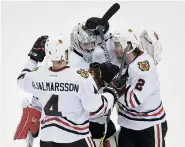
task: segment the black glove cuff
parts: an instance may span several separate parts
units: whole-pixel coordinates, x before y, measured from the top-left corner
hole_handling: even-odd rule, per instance
[[[45,51],[43,50],[34,50],[32,49],[28,54],[29,57],[30,55],[30,59],[31,59],[37,62],[42,62],[44,59],[45,55]]]
[[[30,55],[30,59],[31,59],[38,63],[38,61],[31,56]]]

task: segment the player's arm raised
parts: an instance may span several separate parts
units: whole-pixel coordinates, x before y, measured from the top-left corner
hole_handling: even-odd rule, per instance
[[[32,85],[30,84],[26,84],[30,82],[31,82],[32,76],[32,74],[28,74],[32,71],[37,67],[37,63],[40,62],[42,62],[45,56],[45,43],[48,37],[48,36],[44,35],[46,36],[42,36],[37,39],[32,48],[28,54],[28,55],[30,58],[25,65],[20,75],[18,76],[17,81],[19,86],[29,92],[32,92],[29,90],[31,90],[28,85]]]

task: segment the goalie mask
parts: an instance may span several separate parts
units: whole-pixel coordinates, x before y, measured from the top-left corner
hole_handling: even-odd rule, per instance
[[[80,23],[73,29],[73,30],[71,34],[71,50],[75,50],[82,55],[82,56],[85,60],[86,62],[90,62],[92,57],[91,58],[91,54],[94,50],[96,45],[96,36],[93,35],[89,30],[85,29],[84,24]]]
[[[143,30],[143,31],[140,36],[141,44],[142,47],[144,51],[146,51],[153,59],[156,65],[160,62],[161,59],[162,47],[161,43],[159,42],[159,38],[158,34],[154,31],[150,30]]]

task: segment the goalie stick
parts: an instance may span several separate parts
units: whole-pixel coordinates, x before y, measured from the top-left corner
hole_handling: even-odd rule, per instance
[[[34,139],[32,136],[32,134],[29,130],[27,136],[26,140],[25,140],[27,145],[25,146],[28,147],[33,147],[33,143]]]
[[[33,147],[33,145],[34,139],[35,139],[30,131],[28,131],[27,138],[25,139],[26,143],[26,147]],[[45,56],[44,60],[42,61],[44,62],[43,66],[48,67],[49,65],[48,66],[49,62],[49,57]]]
[[[109,9],[104,15],[101,19],[98,26],[98,31],[99,31],[102,42],[101,48],[103,49],[106,61],[106,62],[110,62],[110,57],[108,53],[108,51],[106,47],[104,36],[103,31],[105,25],[112,16],[120,9],[120,5],[117,3],[116,3],[112,5]],[[107,119],[107,123],[105,125],[105,129],[103,137],[100,139],[100,143],[99,147],[103,147],[103,145],[107,131],[107,126],[110,120],[111,109],[110,111],[109,109]]]
[[[121,77],[123,68],[127,69],[129,65],[127,61],[127,53],[129,49],[128,45],[124,50],[123,54],[123,58],[122,59],[120,68],[117,78],[116,76],[116,80],[117,80]],[[153,43],[147,38],[145,37],[147,36],[144,36],[146,40],[150,43]],[[128,29],[128,32],[132,32],[133,30],[132,29]]]
[[[119,80],[122,74],[122,72],[123,68],[127,69],[128,68],[127,57],[127,53],[129,49],[129,47],[127,46],[124,51],[123,53],[123,57],[121,63],[120,69],[117,78],[116,76],[116,80]],[[108,112],[107,119],[107,123],[105,125],[105,129],[103,137],[100,139],[100,143],[99,147],[103,147],[105,145],[103,145],[107,131],[107,127],[110,120],[111,110],[112,112],[111,108]]]
[[[97,28],[100,34],[100,35],[102,41],[102,45],[101,46],[104,52],[105,58],[107,62],[110,62],[110,59],[107,48],[106,48],[104,36],[103,31],[105,25],[112,16],[120,9],[120,5],[117,3],[116,3],[112,5],[109,9],[103,16],[101,19]]]
[[[123,53],[123,57],[121,63],[120,69],[117,77],[116,76],[116,80],[119,80],[120,76],[121,78],[123,68],[127,69],[126,68],[128,67],[127,58],[127,53],[129,49],[129,47],[127,46],[124,51]]]

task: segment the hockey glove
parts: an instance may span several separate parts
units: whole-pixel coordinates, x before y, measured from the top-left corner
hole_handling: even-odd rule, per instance
[[[100,25],[100,23],[99,23],[101,19],[101,18],[96,17],[92,17],[88,19],[85,24],[85,29],[86,29],[90,30],[93,34],[93,35],[97,36],[100,35],[99,31],[97,29],[98,25]],[[106,34],[109,29],[109,22],[106,22],[105,26],[104,24],[103,34]]]
[[[27,98],[25,99],[24,100],[22,104],[23,108],[23,114],[20,122],[16,130],[15,137],[14,135],[14,140],[19,139],[26,139],[27,136],[29,131],[31,132],[29,133],[31,133],[33,137],[37,137],[39,132],[40,125],[41,111],[38,109],[34,107],[32,107],[28,99]]]
[[[102,76],[102,80],[106,82],[106,83],[110,83],[115,76],[119,71],[119,67],[118,66],[108,62],[105,62],[101,64],[100,67],[101,72]]]
[[[48,37],[47,35],[43,36],[42,36],[37,39],[32,48],[28,54],[28,57],[29,55],[31,59],[36,61],[37,62],[42,62],[46,54],[45,53],[45,44]]]
[[[104,86],[104,83],[102,79],[102,76],[100,68],[100,63],[96,62],[92,63],[90,65],[89,71],[93,77],[98,87],[98,89],[99,89]]]
[[[91,75],[96,77],[97,78],[101,78],[100,64],[101,63],[95,62],[94,63],[90,63],[90,66],[89,71],[91,74]]]
[[[114,102],[115,104],[117,100],[125,93],[126,89],[126,85],[127,77],[123,76],[119,79],[117,81],[115,77],[103,90],[103,92],[107,92],[111,93],[114,97]]]

